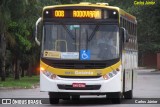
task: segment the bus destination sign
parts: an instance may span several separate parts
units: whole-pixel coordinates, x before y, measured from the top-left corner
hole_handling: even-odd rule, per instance
[[[88,18],[91,19],[89,18],[94,19],[101,19],[101,10],[99,9],[95,9],[97,10],[53,10],[53,18]]]
[[[53,9],[48,9],[44,10],[43,16],[45,17],[43,18],[47,20],[48,18],[49,20],[56,19],[81,19],[79,20],[83,19],[87,19],[91,20],[89,19],[101,20],[110,19],[114,19],[118,20],[118,12],[116,10],[110,9],[97,8],[91,9],[84,9],[86,8],[80,9],[72,9],[56,8],[51,8]]]

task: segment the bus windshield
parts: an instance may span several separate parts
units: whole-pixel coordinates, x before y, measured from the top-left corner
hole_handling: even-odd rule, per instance
[[[65,60],[108,60],[115,59],[119,57],[119,32],[118,25],[112,25],[94,24],[45,24],[44,27],[44,35],[42,45],[42,56],[48,58],[52,59]],[[81,57],[82,54],[84,55],[82,58]],[[84,52],[86,52],[85,55],[83,53]]]

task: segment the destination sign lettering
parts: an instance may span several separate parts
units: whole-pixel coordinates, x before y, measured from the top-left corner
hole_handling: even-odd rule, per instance
[[[54,10],[53,14],[53,18],[88,18],[97,19],[101,19],[101,10]]]
[[[76,7],[78,8],[72,8],[66,7],[68,8],[61,7],[63,8],[53,8],[44,10],[43,18],[46,20],[59,19],[57,20],[61,19],[65,20],[66,19],[71,20],[69,19],[84,20],[88,19],[91,20],[89,19],[94,20],[101,20],[110,19],[114,19],[118,20],[118,13],[117,11],[112,9],[96,8],[88,8],[88,7],[86,8],[82,7],[84,8],[80,7],[82,8],[78,7],[80,8]]]

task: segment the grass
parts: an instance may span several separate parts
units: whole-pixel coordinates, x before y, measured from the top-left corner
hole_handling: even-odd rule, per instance
[[[0,87],[4,87],[19,88],[33,88],[33,86],[37,85],[39,82],[39,76],[34,76],[30,77],[26,76],[22,78],[19,79],[21,80],[14,80],[14,78],[9,77],[11,78],[6,78],[6,81],[0,81]]]

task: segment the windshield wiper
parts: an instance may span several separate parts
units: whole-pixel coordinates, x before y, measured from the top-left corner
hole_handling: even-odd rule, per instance
[[[86,36],[86,50],[88,50],[88,30],[85,30]]]
[[[100,25],[99,24],[97,25],[96,26],[93,31],[89,37],[89,39],[87,36],[88,41],[87,39],[88,43],[91,39],[92,41],[92,39],[96,33],[99,28]]]
[[[68,33],[70,37],[74,40],[75,40],[75,37],[74,36],[66,26],[67,25],[62,24],[64,28]]]

